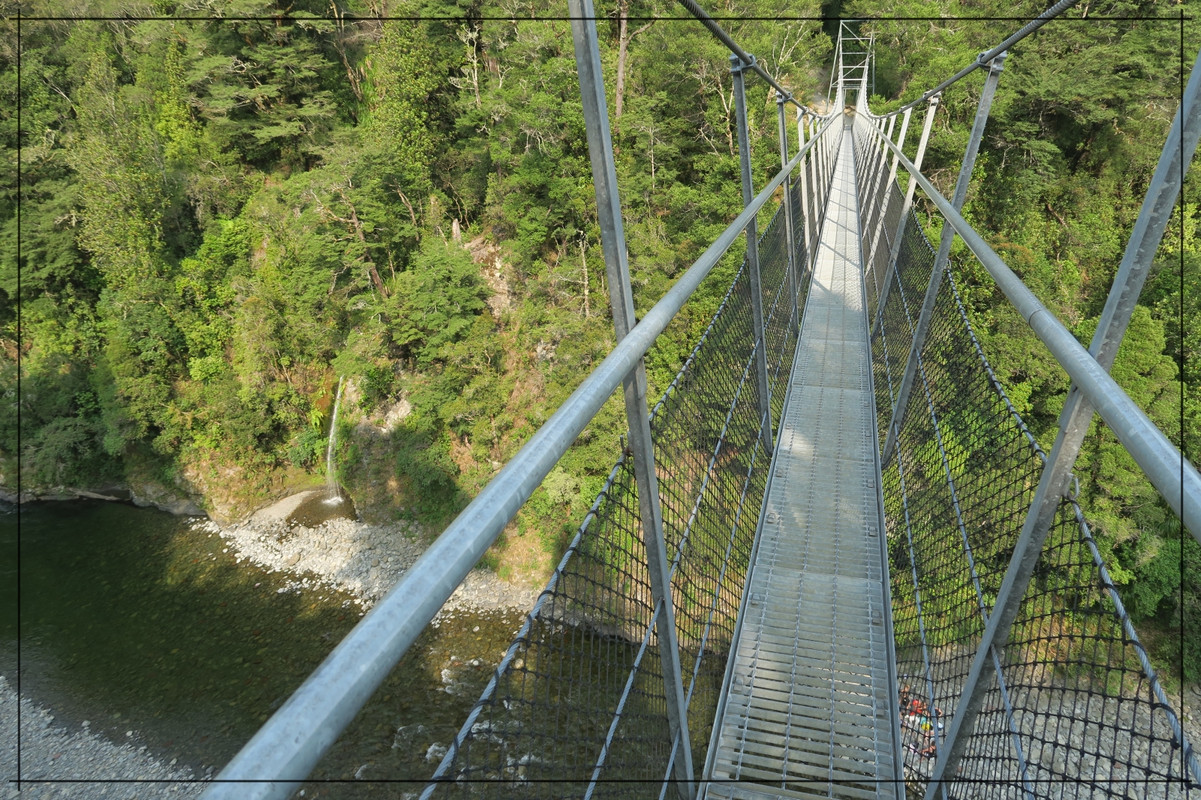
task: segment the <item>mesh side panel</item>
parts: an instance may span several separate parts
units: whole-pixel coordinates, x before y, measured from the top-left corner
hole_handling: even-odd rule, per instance
[[[863,120],[857,119],[854,128],[857,165],[857,183],[860,202],[862,249],[864,260],[864,278],[867,296],[868,319],[874,322],[878,305],[886,283],[890,279],[889,262],[897,227],[900,221],[904,197],[897,184],[886,185],[890,157],[881,157],[876,140]],[[868,158],[875,158],[875,170],[869,162]]]
[[[1138,659],[1140,647],[1131,641],[1129,621],[1099,561],[1099,554],[1078,506],[1064,499],[1048,539],[1036,575],[1020,609],[1002,672],[1009,696],[1004,696],[993,686],[953,791],[954,796],[1079,798],[1122,797],[1184,797],[1188,773],[1182,769],[1181,743],[1173,731],[1171,712],[1155,697],[1155,681],[1142,669]]]
[[[759,438],[759,404],[752,349],[750,287],[745,270],[734,284],[721,315],[707,333],[703,345],[686,364],[671,391],[657,407],[653,424],[657,463],[673,467],[662,471],[659,486],[669,553],[675,553],[680,562],[672,584],[686,696],[690,693],[689,722],[695,760],[703,758],[744,582],[765,473],[755,467],[766,462]]]
[[[665,706],[662,682],[646,679],[658,672],[654,650],[640,646],[651,619],[650,587],[639,540],[638,511],[632,468],[624,459],[616,467],[597,504],[510,651],[495,687],[478,705],[454,758],[456,783],[440,784],[437,795],[486,793],[494,781],[504,781],[506,794],[523,797],[581,795],[597,756],[590,744],[604,739],[622,695],[629,688],[620,740],[631,747],[610,754],[609,765],[621,768],[632,778],[655,779],[654,757],[664,758]],[[641,660],[643,669],[630,680],[632,667]],[[539,784],[547,780],[579,781],[557,784]],[[562,764],[579,765],[565,771]]]
[[[528,619],[422,797],[580,797],[590,790],[595,798],[656,797],[673,765],[652,599],[632,466],[622,457]],[[673,569],[671,584],[694,764],[703,764],[772,458],[761,439],[749,276],[744,264],[706,331],[651,416],[666,547]],[[796,344],[785,219],[781,209],[759,240],[767,360],[773,421],[779,421]],[[786,192],[796,212],[797,295],[802,298],[810,280],[801,224],[816,232],[821,222],[802,216],[800,182]],[[811,212],[820,188],[809,185]]]
[[[805,217],[803,209],[801,180],[797,179],[791,185],[788,192],[792,207],[795,231],[794,254],[794,260],[798,277],[798,304],[803,307],[807,291],[809,253],[806,247],[804,228],[810,224],[810,220]]]
[[[861,247],[864,259],[864,279],[867,290],[869,320],[874,312],[882,281],[882,271],[877,265],[878,256],[874,256],[872,251],[882,220],[889,215],[888,205],[894,201],[893,195],[883,183],[888,171],[884,168],[887,164],[881,145],[869,129],[870,125],[858,116],[854,127],[855,135],[858,196],[860,204],[860,215]],[[900,214],[894,211],[894,217]]]
[[[773,436],[778,430],[796,344],[796,330],[793,326],[794,315],[800,315],[800,309],[794,308],[799,300],[794,296],[790,297],[788,292],[797,290],[789,276],[789,264],[785,217],[781,210],[774,218],[761,240],[759,255],[764,294],[763,301],[768,359],[768,372],[773,428]]]
[[[871,237],[871,241],[866,244],[865,255],[871,262],[865,266],[868,270],[867,285],[867,299],[868,319],[874,323],[880,298],[889,275],[889,263],[897,228],[900,222],[904,196],[899,187],[895,183],[888,187],[886,196],[887,204],[881,225]]]
[[[943,742],[941,727],[953,714],[1035,490],[1044,457],[995,380],[973,334],[949,269],[938,296],[896,453],[883,474],[899,679],[898,695],[904,707],[905,770],[913,791],[923,791]],[[1008,646],[985,666],[990,691],[956,776],[945,784],[948,798],[1183,797],[1185,784],[1179,726],[1147,662],[1139,660],[1141,648],[1077,506],[1065,499],[1015,623]],[[906,252],[928,264],[930,248],[910,241],[911,221],[883,316],[882,330],[872,343],[878,401],[891,398],[899,382],[921,299],[906,276],[918,259],[906,265]]]
[[[884,307],[880,326],[873,334],[873,371],[881,446],[885,441],[892,411],[900,385],[923,301],[922,287],[929,278],[934,262],[935,255],[922,233],[915,217],[911,216],[903,232],[895,270],[891,271],[885,287]]]
[[[1036,485],[1040,465],[1022,427],[993,386],[956,311],[954,296],[948,281],[940,291],[906,419],[898,441],[898,451],[885,476],[886,515],[889,521],[894,617],[901,693],[945,715],[953,714],[959,688],[967,676],[985,620],[980,610],[990,608]],[[908,754],[921,762],[932,741],[922,729],[924,722],[907,719]]]
[[[808,186],[808,205],[810,212],[807,222],[811,229],[810,244],[813,249],[817,248],[821,230],[821,219],[819,214],[814,213],[814,208],[825,208],[821,203],[823,191],[819,181],[810,180]],[[810,252],[807,261],[810,267],[816,256],[815,252]]]

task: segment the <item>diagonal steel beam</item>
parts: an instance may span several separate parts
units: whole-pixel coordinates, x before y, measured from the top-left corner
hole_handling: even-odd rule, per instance
[[[752,220],[746,228],[746,257],[750,282],[753,324],[756,352],[756,365],[762,442],[769,453],[774,449],[774,439],[770,389],[766,358],[766,333],[759,259],[756,221]],[[750,205],[754,196],[748,123],[745,94],[744,71],[751,68],[754,63],[754,55],[749,63],[735,53],[730,58],[736,108],[742,187],[743,207]]]

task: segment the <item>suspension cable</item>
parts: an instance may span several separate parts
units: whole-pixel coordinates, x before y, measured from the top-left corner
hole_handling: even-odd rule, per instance
[[[794,98],[792,93],[776,81],[758,62],[754,56],[744,51],[727,32],[722,29],[694,0],[679,0],[680,4],[702,23],[713,35],[730,49],[743,63],[758,74],[787,101],[804,110],[809,110]]]
[[[975,61],[915,100],[883,116],[891,116],[920,105],[976,70],[985,67],[996,57],[1080,1],[1078,0],[1061,0],[989,51],[981,52]],[[680,0],[681,3],[689,0]]]

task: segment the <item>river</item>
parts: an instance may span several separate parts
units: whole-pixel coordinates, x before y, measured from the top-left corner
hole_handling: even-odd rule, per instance
[[[21,695],[55,712],[57,724],[76,729],[87,719],[91,729],[114,740],[141,743],[165,762],[176,759],[201,775],[219,770],[362,616],[352,596],[323,588],[297,592],[284,576],[235,559],[227,541],[176,516],[123,504],[80,501],[22,506],[0,505],[0,602],[5,610],[0,630],[0,673],[15,683],[20,632]],[[313,780],[421,781],[434,771],[437,747],[451,740],[521,622],[516,612],[458,614],[425,632],[313,773]],[[307,795],[327,798],[397,796],[397,783],[312,783]]]

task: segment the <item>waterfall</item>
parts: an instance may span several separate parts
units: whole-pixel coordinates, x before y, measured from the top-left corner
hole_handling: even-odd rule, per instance
[[[328,439],[326,473],[327,494],[326,503],[336,504],[341,502],[341,493],[335,476],[333,459],[336,445],[336,437],[338,412],[343,384],[343,380],[340,376],[334,403]]]

